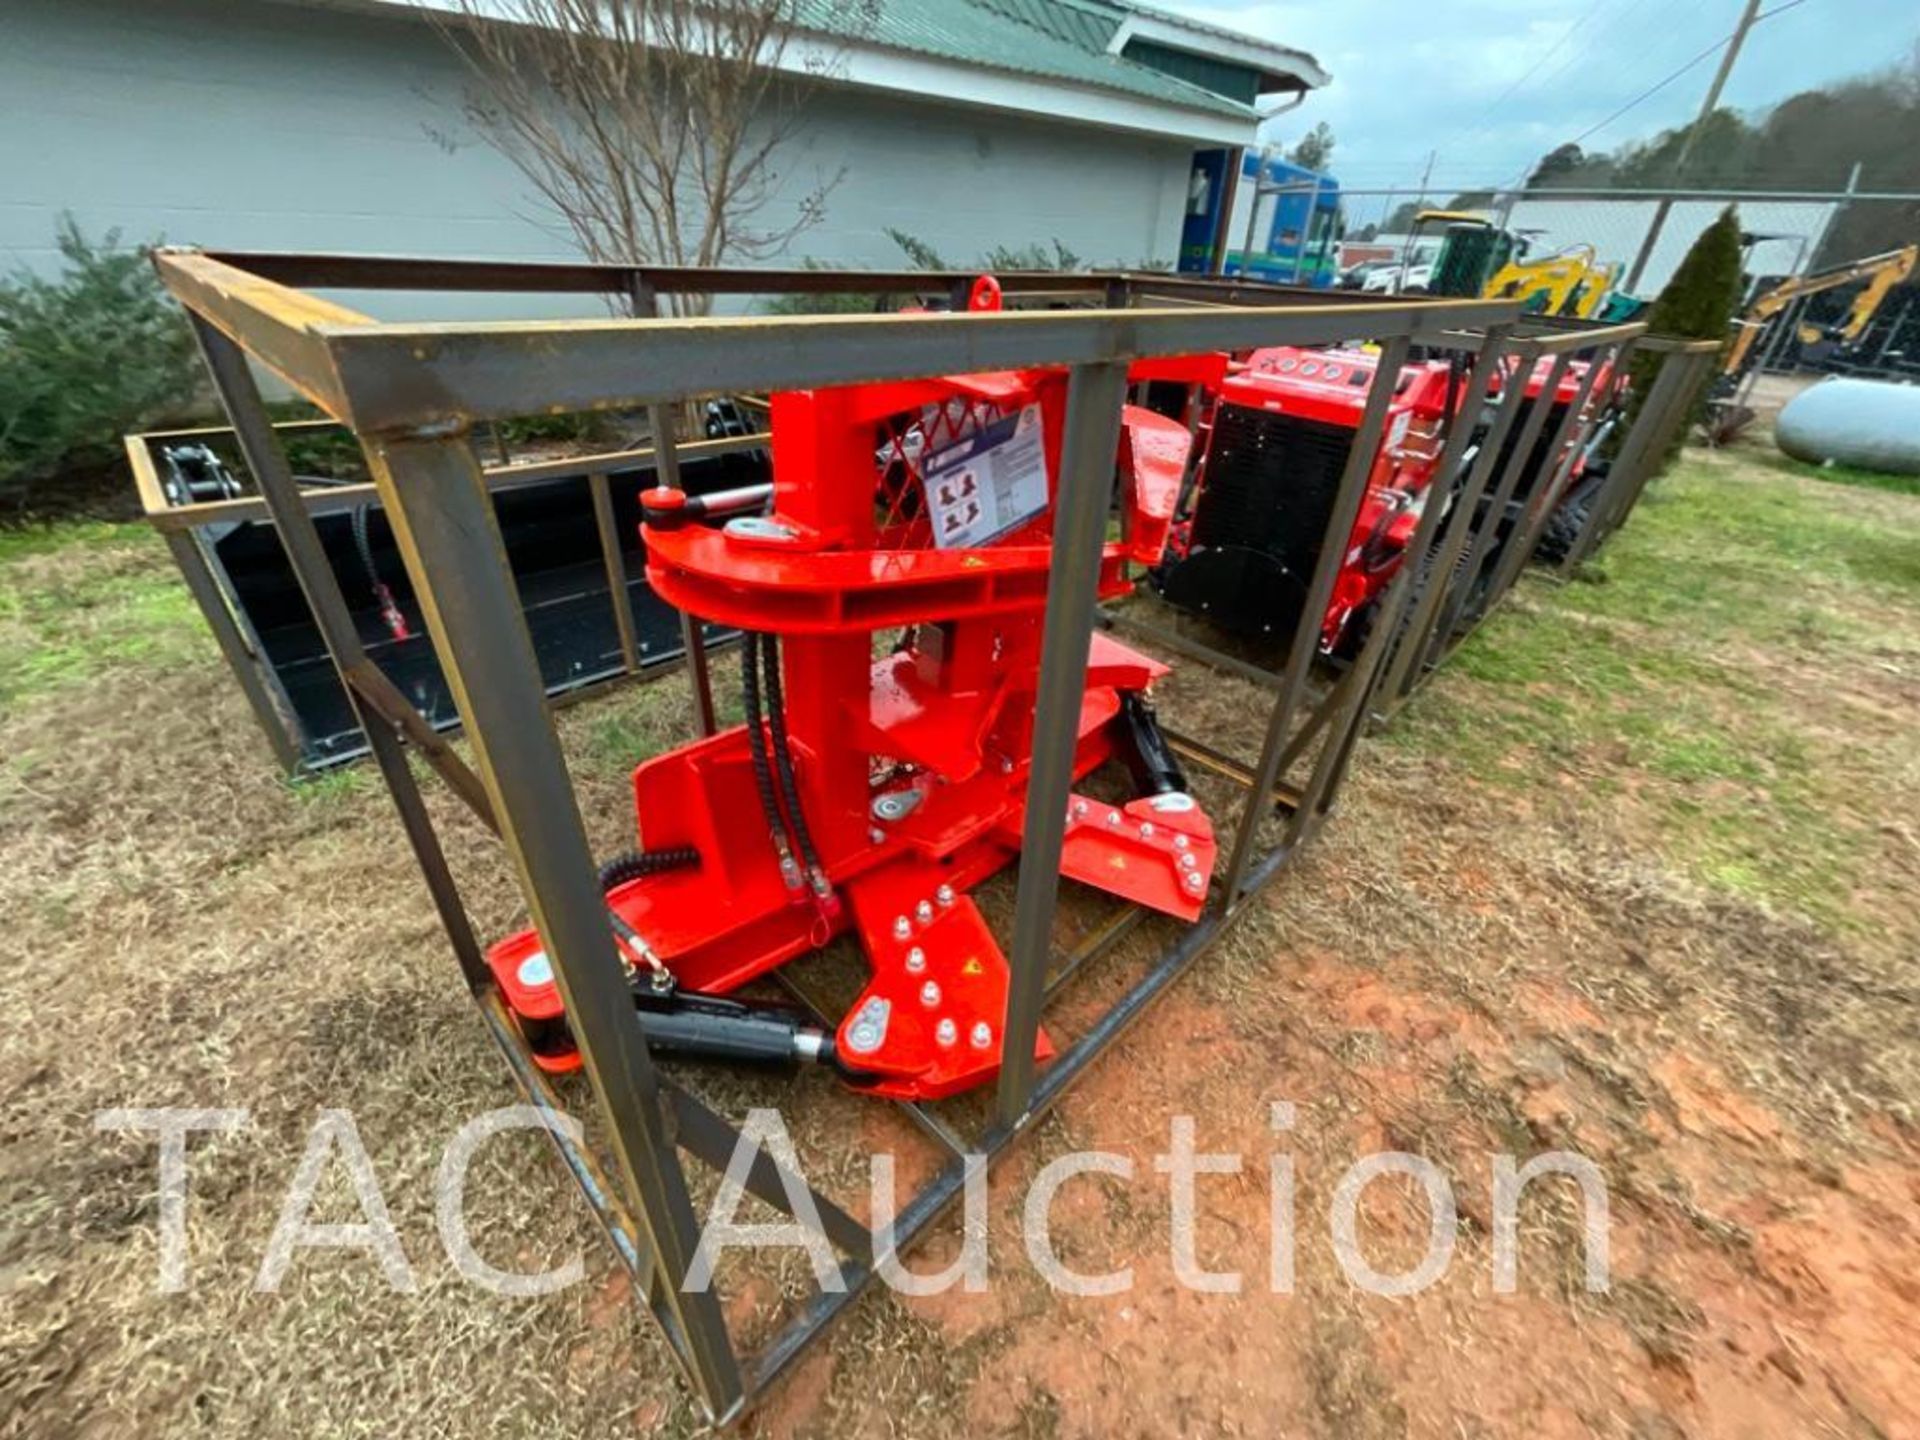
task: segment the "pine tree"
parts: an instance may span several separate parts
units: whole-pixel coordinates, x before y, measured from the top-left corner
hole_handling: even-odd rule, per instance
[[[1646,315],[1651,333],[1697,339],[1725,338],[1741,293],[1741,232],[1734,205],[1730,205],[1699,236]]]
[[[1643,314],[1651,335],[1729,341],[1732,320],[1742,292],[1742,234],[1734,206],[1730,205],[1697,238],[1657,299]],[[1631,385],[1621,434],[1630,433],[1666,357],[1643,349],[1635,354],[1629,366]],[[1659,463],[1662,468],[1677,454],[1690,426],[1679,427]],[[1698,403],[1703,411],[1708,397],[1703,391]]]

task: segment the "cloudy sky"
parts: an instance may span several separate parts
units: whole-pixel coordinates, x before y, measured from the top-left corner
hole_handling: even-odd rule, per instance
[[[1285,145],[1316,120],[1328,121],[1337,137],[1334,171],[1348,188],[1417,184],[1429,150],[1437,151],[1433,189],[1447,191],[1512,182],[1553,145],[1578,137],[1732,30],[1742,8],[1739,0],[1312,0],[1154,0],[1160,7],[1312,52],[1333,75],[1333,84],[1272,125],[1274,141]],[[1920,9],[1910,0],[1767,0],[1782,12],[1756,25],[1741,53],[1722,102],[1744,108],[1765,106],[1800,90],[1888,65],[1911,53],[1920,31]],[[1696,112],[1717,61],[1716,53],[1582,143],[1603,150],[1686,121]],[[1815,188],[1844,185],[1845,175],[1790,177]]]

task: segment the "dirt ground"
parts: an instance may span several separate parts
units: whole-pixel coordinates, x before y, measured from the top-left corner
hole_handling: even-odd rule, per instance
[[[745,1426],[751,1436],[1129,1436],[1920,1436],[1920,1025],[1920,495],[1842,484],[1753,450],[1686,457],[1582,583],[1529,582],[1388,731],[1365,743],[1334,821],[1254,915],[1137,1025],[993,1175],[988,1291],[859,1301]],[[547,1298],[501,1299],[462,1281],[436,1239],[431,1179],[454,1129],[512,1092],[462,992],[383,796],[363,769],[292,787],[278,778],[160,546],[136,530],[95,527],[0,545],[0,905],[8,927],[0,1047],[0,1435],[698,1434],[701,1422],[658,1334],[639,1321],[582,1205],[535,1138],[507,1135],[482,1149],[468,1185],[473,1243],[494,1264],[532,1269],[582,1254],[586,1279]],[[1450,1177],[1459,1229],[1450,1264],[1431,1287],[1397,1300],[1357,1289],[1333,1253],[1327,1209],[1349,1165],[1382,1149],[1420,1154]],[[349,1109],[411,1268],[412,1292],[395,1292],[365,1250],[301,1251],[276,1293],[254,1282],[309,1129],[324,1108]],[[671,681],[568,709],[561,720],[597,844],[626,844],[625,771],[686,727],[685,698]],[[158,1294],[154,1143],[94,1128],[107,1107],[243,1107],[247,1128],[193,1140],[187,1289]],[[1557,1149],[1593,1160],[1611,1197],[1609,1286],[1590,1292],[1571,1186],[1536,1181],[1521,1208],[1517,1286],[1494,1288],[1491,1167]],[[1055,1232],[1062,1258],[1086,1273],[1133,1267],[1129,1292],[1081,1299],[1048,1289],[1022,1251],[1019,1208],[1041,1163],[1080,1148],[1126,1156],[1132,1179],[1081,1177],[1058,1193]],[[1242,1173],[1199,1179],[1198,1260],[1247,1277],[1237,1295],[1173,1284],[1167,1180],[1153,1169],[1176,1115],[1194,1116],[1200,1148],[1244,1154]],[[891,1144],[893,1116],[811,1079],[769,1093],[813,1121],[800,1156],[823,1185],[857,1180],[844,1138]],[[1376,1270],[1411,1268],[1429,1232],[1421,1192],[1392,1177],[1366,1189],[1357,1241]],[[490,934],[521,923],[514,887],[478,829],[436,797],[462,883]],[[1291,1293],[1270,1289],[1272,1155],[1292,1158],[1297,1226]],[[763,1329],[799,1270],[725,1289],[742,1327]],[[328,1169],[315,1219],[362,1218],[339,1164]],[[915,1265],[951,1254],[956,1220]]]

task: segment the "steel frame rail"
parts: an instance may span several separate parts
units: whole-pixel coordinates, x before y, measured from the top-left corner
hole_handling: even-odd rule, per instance
[[[1605,483],[1589,507],[1587,520],[1557,568],[1562,579],[1571,576],[1578,567],[1592,559],[1626,520],[1654,476],[1664,467],[1665,459],[1677,438],[1683,436],[1704,390],[1715,371],[1724,342],[1713,340],[1688,340],[1651,334],[1639,342],[1638,348],[1664,357],[1632,429],[1623,439]]]
[[[616,298],[639,315],[657,315],[661,299],[683,294],[898,294],[941,299],[962,310],[975,275],[971,272],[778,270],[456,261],[411,257],[184,251],[265,285],[264,298],[291,285],[373,291],[435,289],[456,292],[592,293]],[[294,707],[211,547],[219,525],[272,518],[265,500],[257,495],[180,505],[167,500],[154,461],[155,448],[166,441],[232,439],[231,427],[206,426],[129,435],[124,446],[147,521],[161,532],[279,765],[291,775],[308,768],[308,746]],[[539,463],[486,466],[485,483],[494,492],[569,476],[587,476],[621,647],[623,670],[555,695],[555,704],[589,698],[628,679],[651,680],[689,666],[703,734],[714,728],[707,653],[732,642],[712,641],[682,618],[682,653],[651,660],[638,652],[624,562],[605,494],[611,474],[651,469],[673,484],[680,462],[763,448],[766,434],[657,445],[658,436],[673,441],[671,406],[648,404],[656,445]],[[1012,304],[1073,302],[1116,309],[1144,301],[1200,306],[1259,304],[1282,297],[1291,305],[1380,307],[1396,298],[1146,272],[1025,272],[999,277]],[[300,500],[312,516],[339,513],[379,501],[378,485],[364,483],[304,489]],[[353,314],[318,297],[278,295],[281,314],[343,322]],[[283,437],[340,427],[338,418],[278,422]]]
[[[1626,357],[1645,340],[1645,324],[1600,325],[1557,320],[1547,325],[1529,324],[1511,348],[1520,361],[1516,376],[1530,375],[1541,358],[1551,362],[1540,392],[1543,403],[1556,394],[1570,364],[1581,359],[1589,365],[1565,414],[1556,424],[1545,453],[1559,457],[1543,483],[1537,483],[1514,529],[1495,557],[1494,537],[1549,419],[1550,403],[1535,404],[1521,423],[1525,385],[1514,384],[1499,402],[1463,488],[1444,515],[1429,507],[1403,561],[1415,592],[1404,627],[1395,635],[1368,706],[1372,725],[1385,724],[1479,625],[1501,605],[1517,584],[1571,480],[1575,456],[1589,438],[1600,411],[1584,415],[1602,368],[1611,366],[1616,385],[1623,383]],[[1479,386],[1475,398],[1486,404],[1486,388]]]
[[[876,289],[879,277],[923,287],[929,277],[812,272],[664,272],[655,268],[225,255],[173,250],[155,255],[160,277],[187,308],[231,425],[365,729],[469,989],[527,1101],[558,1117],[565,1109],[503,1011],[404,749],[410,745],[504,841],[559,983],[606,1136],[610,1166],[554,1125],[547,1131],[713,1421],[733,1422],[878,1274],[880,1238],[816,1193],[829,1239],[846,1255],[844,1291],[817,1293],[756,1356],[740,1356],[713,1293],[685,1289],[698,1230],[680,1150],[720,1168],[738,1140],[734,1127],[660,1075],[652,1061],[607,933],[588,840],[492,511],[489,477],[470,441],[475,423],[537,410],[668,406],[693,395],[886,380],[1045,364],[1070,366],[1071,380],[1031,761],[1033,795],[1017,887],[1005,1053],[1026,1056],[1046,1000],[1138,926],[1137,916],[1118,916],[1057,962],[1051,932],[1077,704],[1095,611],[1093,599],[1126,360],[1175,353],[1378,340],[1383,353],[1284,668],[1268,680],[1275,697],[1259,759],[1250,765],[1177,735],[1177,748],[1244,791],[1224,881],[1209,906],[1043,1073],[1009,1062],[985,1130],[965,1137],[919,1106],[908,1111],[949,1153],[945,1166],[905,1205],[892,1230],[894,1251],[909,1250],[961,1195],[971,1154],[1000,1155],[1240,916],[1326,818],[1415,591],[1416,563],[1405,563],[1350,677],[1302,719],[1320,618],[1359,507],[1400,360],[1416,337],[1463,335],[1492,372],[1521,318],[1514,302],[1393,297],[1370,303],[1254,285],[1189,284],[1167,276],[1013,277],[1015,292],[1077,295],[1094,310],[753,320],[652,319],[475,325],[381,325],[289,285],[621,293],[643,303],[666,293]],[[246,361],[262,362],[359,437],[475,757],[471,769],[366,659],[314,527],[312,501],[295,483]],[[784,1209],[783,1177],[763,1155],[748,1188]],[[1282,841],[1263,850],[1257,831],[1276,810],[1287,819]],[[1437,506],[1415,543],[1430,546],[1442,525]],[[1457,460],[1470,427],[1457,422],[1445,443]],[[1285,772],[1312,757],[1300,783]]]
[[[174,505],[165,494],[154,457],[158,446],[176,440],[238,441],[231,425],[137,433],[124,438],[124,449],[147,522],[162,535],[278,763],[289,775],[359,758],[358,752],[311,762],[303,728],[256,631],[212,548],[223,527],[249,521],[275,521],[265,494]],[[649,659],[636,640],[639,624],[627,584],[629,576],[611,503],[610,485],[613,475],[665,473],[667,464],[655,447],[641,447],[549,461],[491,466],[482,471],[490,495],[563,478],[585,477],[621,650],[621,671],[577,685],[551,697],[554,704],[572,704],[628,680],[649,681],[677,671],[687,663],[687,633],[683,628],[681,652]],[[298,502],[310,518],[381,504],[377,485],[366,482],[298,489]],[[765,448],[770,438],[765,432],[678,444],[674,461],[704,459]],[[341,427],[326,419],[275,422],[271,429],[281,438]],[[700,656],[736,643],[731,637],[710,641],[697,629],[693,634]]]

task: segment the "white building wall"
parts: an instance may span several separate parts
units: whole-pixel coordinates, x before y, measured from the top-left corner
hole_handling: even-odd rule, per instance
[[[91,237],[116,226],[129,244],[154,239],[213,247],[510,258],[572,258],[572,242],[512,165],[472,135],[459,112],[463,74],[437,36],[416,19],[309,10],[254,0],[6,0],[0,42],[0,264],[50,268],[57,215],[70,209]],[[1170,261],[1176,253],[1192,145],[838,88],[821,90],[804,134],[783,155],[793,198],[845,167],[822,224],[798,237],[785,259],[894,266],[906,263],[883,229],[894,225],[967,262],[989,247],[1059,240],[1091,263]],[[557,314],[555,298],[385,296],[345,297],[381,319]]]

